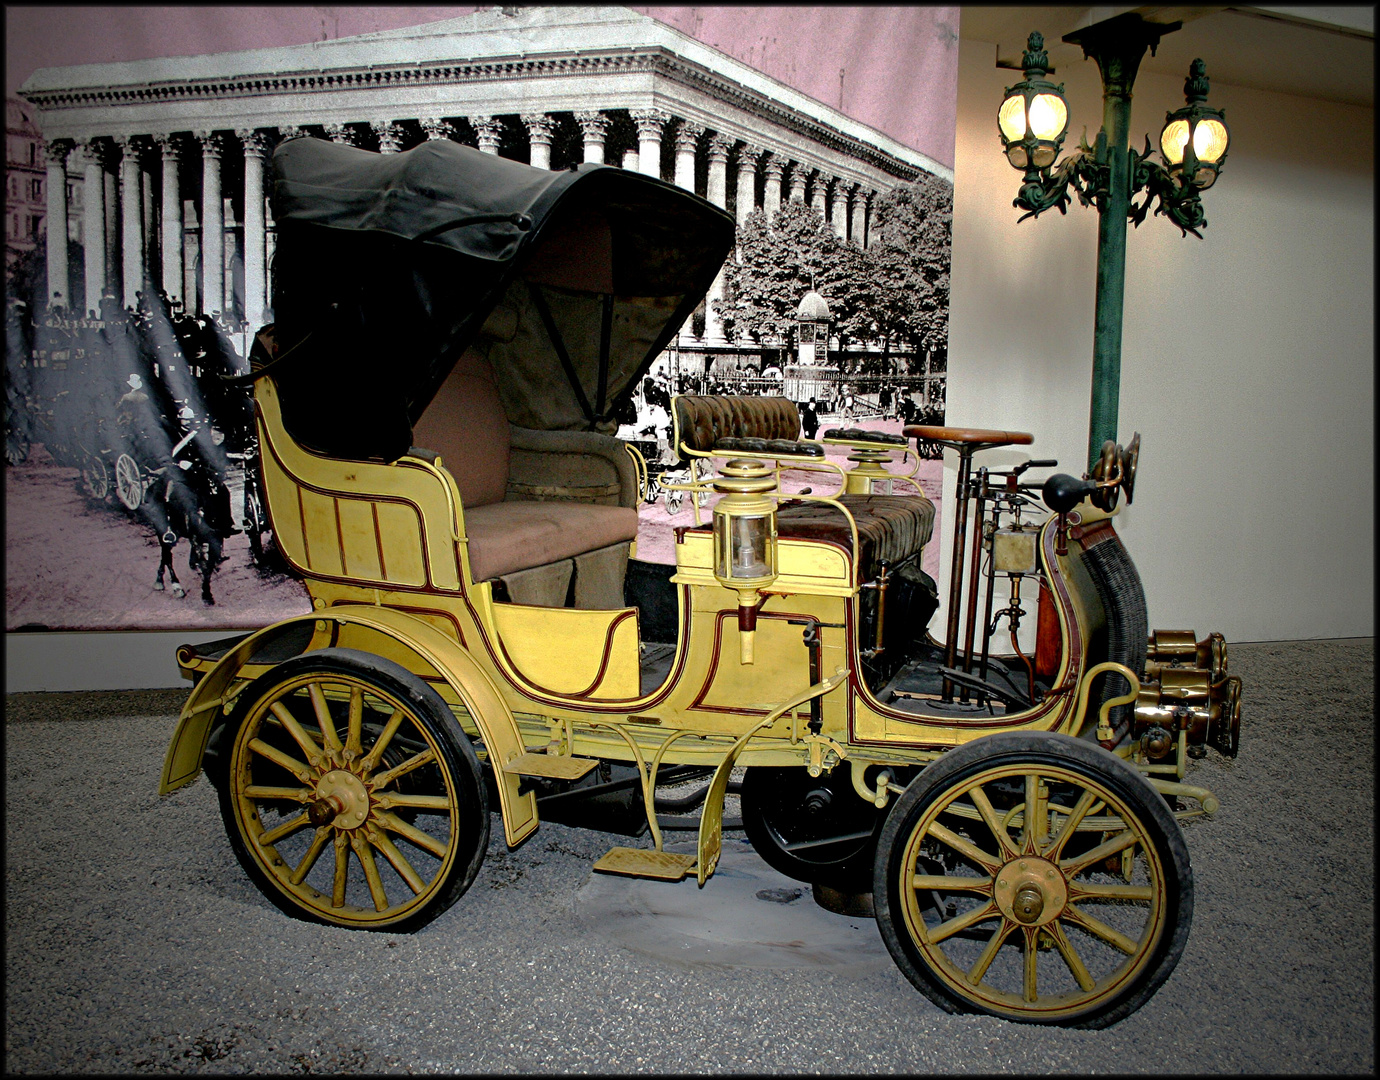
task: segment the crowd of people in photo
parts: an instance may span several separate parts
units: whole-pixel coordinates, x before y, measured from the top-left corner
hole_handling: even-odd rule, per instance
[[[126,309],[109,293],[101,298],[99,317],[72,317],[60,305],[32,318],[23,299],[10,299],[7,312],[6,454],[10,465],[26,460],[33,443],[40,443],[56,464],[78,469],[77,484],[89,499],[116,512],[130,512],[158,538],[160,558],[152,586],[180,599],[186,594],[172,562],[179,539],[188,540],[188,569],[201,579],[201,601],[213,605],[212,576],[224,560],[223,543],[247,521],[254,486],[256,443],[249,387],[224,381],[249,370],[230,340],[237,328],[209,315],[194,316],[160,290],[151,297],[139,292],[135,307]],[[232,486],[242,500],[237,516],[231,504]]]

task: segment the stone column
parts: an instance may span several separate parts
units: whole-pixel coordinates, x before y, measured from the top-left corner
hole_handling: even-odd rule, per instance
[[[746,144],[739,148],[736,193],[736,222],[741,226],[749,215],[756,209],[756,168],[761,152],[759,148]]]
[[[451,124],[438,117],[424,117],[418,120],[425,133],[427,141],[433,141],[453,139],[455,132],[455,127]]]
[[[814,170],[811,197],[811,205],[823,219],[827,217],[827,206],[826,195],[827,189],[831,178],[820,170]]]
[[[105,288],[120,297],[123,261],[119,243],[120,231],[120,217],[119,180],[117,174],[117,165],[121,155],[118,147],[110,139],[101,139],[98,154],[101,166],[104,197],[104,238]]]
[[[782,176],[786,162],[776,153],[766,152],[764,156],[764,186],[763,209],[770,224],[780,209],[781,199]]]
[[[850,239],[859,247],[865,247],[865,222],[867,194],[857,185],[853,191]]]
[[[583,141],[583,162],[601,164],[605,162],[605,141],[610,121],[608,117],[597,111],[595,112],[576,112],[575,118],[581,130]]]
[[[708,158],[709,163],[706,193],[708,200],[718,207],[726,209],[727,197],[727,161],[735,139],[717,132],[709,139]],[[722,327],[722,320],[715,310],[715,302],[722,301],[725,293],[724,280],[724,271],[721,266],[706,296],[705,321],[706,338],[711,344],[721,345],[727,343]]]
[[[674,181],[675,185],[693,193],[695,189],[695,159],[699,138],[706,132],[704,127],[687,120],[682,122],[675,136],[675,145],[676,151]]]
[[[156,179],[153,169],[154,141],[148,136],[138,136],[136,156],[140,172],[142,241],[141,257],[144,270],[144,288],[151,311],[155,306],[154,301],[154,290],[161,276],[160,239],[158,229],[158,204],[155,192]]]
[[[221,162],[223,150],[222,136],[206,131],[196,132],[202,151],[201,243],[200,250],[202,273],[202,312],[208,314],[225,310],[223,262],[224,256],[223,215],[223,201],[221,181]]]
[[[532,167],[549,170],[551,166],[551,146],[554,124],[550,116],[543,114],[521,114],[520,119],[528,131],[530,150],[529,163]]]
[[[84,184],[83,200],[84,206],[83,230],[85,303],[88,315],[99,315],[101,297],[106,286],[105,239],[105,190],[99,153],[99,140],[91,139],[81,143]]]
[[[863,246],[870,249],[872,238],[873,212],[878,194],[876,191],[868,191],[863,199],[864,207],[864,217]]]
[[[831,214],[831,224],[836,235],[841,240],[848,240],[848,202],[850,190],[857,186],[838,178],[834,185]]]
[[[162,176],[161,248],[163,289],[170,300],[181,300],[183,296],[183,220],[179,178],[181,142],[170,135],[160,135],[155,138],[161,152]]]
[[[393,154],[401,151],[404,132],[401,125],[387,121],[376,121],[371,123],[371,128],[377,135],[379,142],[379,154]]]
[[[267,299],[265,198],[264,193],[264,171],[268,150],[268,141],[265,134],[249,129],[240,129],[235,132],[242,142],[244,160],[244,316],[251,332],[257,331],[263,322]]]
[[[122,304],[127,310],[137,308],[137,294],[145,288],[145,277],[143,257],[142,196],[137,144],[124,135],[113,139],[122,152],[120,171],[122,226]]]
[[[661,178],[661,144],[665,125],[670,119],[669,115],[657,110],[635,111],[630,114],[637,127],[639,143],[638,150],[638,169],[642,174]]]
[[[793,162],[791,166],[789,201],[805,204],[805,197],[807,168],[801,162]]]
[[[498,156],[501,141],[502,123],[498,118],[491,116],[472,116],[470,121],[476,132],[478,140],[478,148],[482,152]]]
[[[640,155],[638,150],[633,148],[625,149],[622,159],[621,167],[629,171],[636,172],[640,172]]]
[[[70,308],[71,294],[69,276],[68,209],[66,161],[75,144],[69,139],[55,139],[45,145],[47,169],[46,184],[46,263],[49,309]]]
[[[322,126],[329,140],[337,144],[353,146],[357,144],[357,134],[344,123],[329,123]]]

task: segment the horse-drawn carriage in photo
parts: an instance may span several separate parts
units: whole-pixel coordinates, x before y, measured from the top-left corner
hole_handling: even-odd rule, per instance
[[[360,930],[415,931],[445,912],[476,879],[495,812],[509,846],[531,837],[543,816],[579,822],[578,809],[633,786],[652,844],[612,849],[595,870],[704,885],[719,861],[725,792],[740,768],[743,826],[761,856],[786,874],[845,894],[871,893],[882,938],[909,980],[941,1007],[1037,1023],[1104,1027],[1145,1003],[1181,958],[1193,910],[1192,872],[1177,817],[1215,810],[1210,792],[1186,782],[1187,765],[1208,746],[1235,754],[1240,692],[1220,637],[1149,630],[1139,577],[1112,524],[1119,497],[1133,495],[1137,450],[1111,446],[1091,478],[971,469],[978,452],[1032,442],[1026,433],[918,426],[902,437],[846,428],[829,436],[850,451],[847,470],[825,459],[823,441],[801,438],[796,405],[782,397],[680,396],[673,401],[675,448],[713,473],[685,485],[717,497],[707,522],[676,529],[674,566],[637,560],[639,479],[616,430],[616,409],[702,299],[735,239],[733,220],[706,201],[652,178],[600,165],[549,173],[440,140],[391,156],[299,137],[273,154],[276,325],[259,332],[252,378],[266,503],[276,546],[308,586],[313,610],[246,635],[176,651],[192,689],[167,754],[160,789],[165,794],[209,773],[235,855],[266,897],[290,916]],[[936,587],[919,566],[936,510],[896,463],[912,437],[958,449],[961,470],[947,635],[931,636]],[[667,852],[658,820],[659,783],[705,775],[694,853]],[[812,494],[780,491],[784,469],[820,472]],[[1037,624],[1033,649],[1020,648],[1021,620]]]

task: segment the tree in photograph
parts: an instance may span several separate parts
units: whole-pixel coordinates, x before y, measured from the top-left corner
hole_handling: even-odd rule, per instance
[[[875,207],[874,242],[867,254],[872,257],[879,295],[878,324],[889,339],[906,340],[920,352],[934,351],[936,366],[946,354],[948,331],[949,276],[952,224],[952,183],[936,176],[926,176],[914,182],[900,185],[879,198]]]
[[[737,256],[726,263],[724,299],[715,303],[727,337],[734,341],[779,339],[791,347],[796,329],[795,314],[803,294],[813,288],[826,295],[833,311],[836,296],[824,289],[834,289],[842,273],[840,251],[844,247],[816,210],[797,202],[785,202],[770,223],[762,210],[753,211],[739,229]]]

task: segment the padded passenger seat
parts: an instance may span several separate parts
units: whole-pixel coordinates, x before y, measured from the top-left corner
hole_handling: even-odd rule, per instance
[[[778,440],[797,441],[800,429],[799,412],[793,401],[779,397],[684,395],[673,400],[678,440],[676,450],[683,454],[681,443],[695,451],[736,448],[742,440],[772,440],[761,452],[774,453],[789,452],[789,445]],[[844,495],[838,498],[856,521],[859,544],[858,560],[860,581],[876,578],[884,561],[891,567],[919,553],[932,536],[935,505],[923,495]],[[777,510],[778,535],[783,538],[828,541],[851,551],[852,535],[847,519],[836,507],[819,502],[782,500]],[[800,454],[818,450],[820,444],[806,441],[801,447]],[[860,438],[870,433],[856,432]],[[833,434],[852,435],[852,431]]]
[[[472,578],[479,582],[551,564],[636,539],[638,518],[633,506],[548,498],[535,499],[516,494],[510,482],[513,462],[513,432],[500,401],[492,368],[484,357],[471,349],[464,354],[412,431],[417,446],[440,453],[442,464],[454,477],[461,496]],[[615,492],[624,454],[620,448],[610,466]]]

